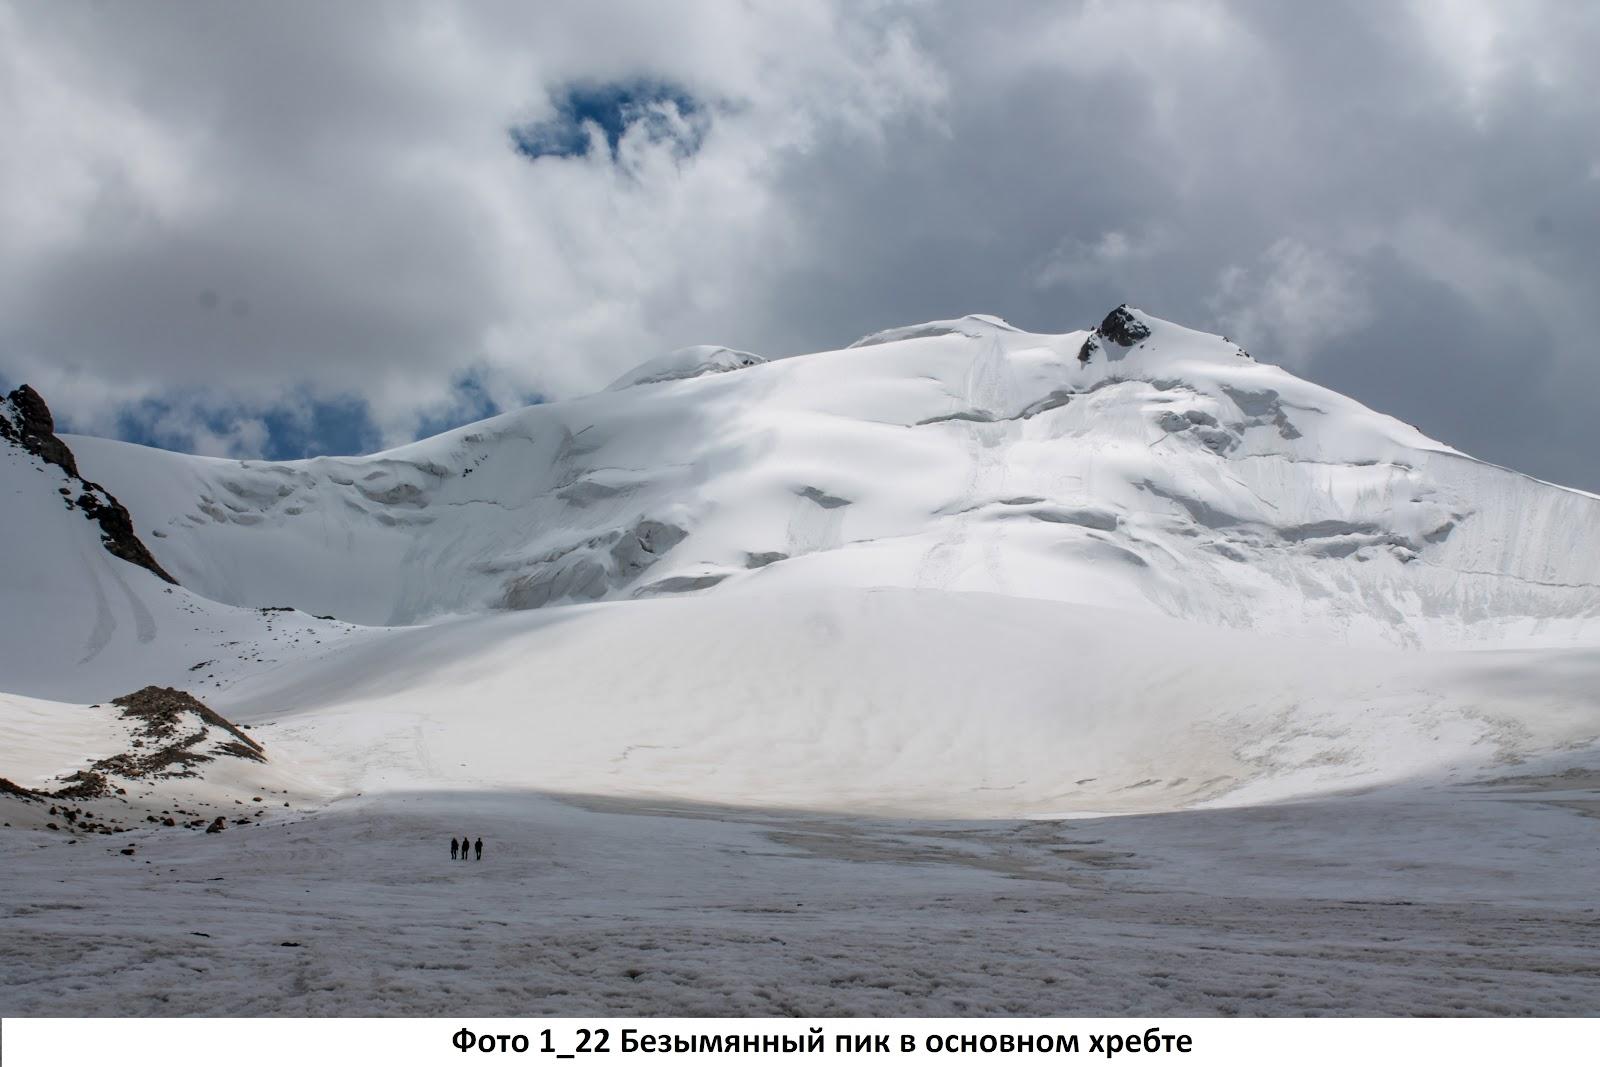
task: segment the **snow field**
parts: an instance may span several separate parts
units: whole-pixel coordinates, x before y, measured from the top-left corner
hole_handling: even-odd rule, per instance
[[[1593,1015],[1600,1007],[1600,931],[1593,904],[1599,822],[1563,804],[1596,804],[1588,790],[1471,786],[1302,804],[1107,819],[1046,822],[884,820],[599,802],[572,805],[529,794],[488,791],[387,794],[234,834],[139,834],[136,855],[29,834],[0,834],[5,953],[0,954],[0,1008],[6,1015],[797,1016]],[[464,832],[485,837],[484,861],[450,862],[447,840]]]

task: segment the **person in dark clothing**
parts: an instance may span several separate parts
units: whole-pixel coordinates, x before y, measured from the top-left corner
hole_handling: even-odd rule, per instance
[[[469,841],[465,834],[461,838],[460,858],[465,861],[468,857],[469,845]]]
[[[474,846],[475,856],[476,860],[481,861],[481,857],[483,848],[483,842],[481,837],[476,839]]]
[[[451,859],[453,860],[457,859],[458,847],[458,843],[456,839],[452,837],[450,844],[450,851]]]

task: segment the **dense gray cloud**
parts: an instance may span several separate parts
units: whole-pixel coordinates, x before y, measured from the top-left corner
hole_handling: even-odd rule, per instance
[[[1600,489],[1600,427],[1587,413],[1600,373],[1592,354],[1600,283],[1600,82],[1589,59],[1600,45],[1600,11],[1589,5],[1453,3],[650,4],[580,5],[0,5],[0,316],[0,379],[35,381],[74,426],[241,454],[325,446],[328,420],[364,419],[373,445],[529,398],[585,392],[656,352],[704,340],[777,355],[834,346],[886,326],[985,310],[1040,331],[1086,327],[1122,299],[1186,324],[1227,332],[1256,354],[1349,393],[1482,457],[1565,483]]]

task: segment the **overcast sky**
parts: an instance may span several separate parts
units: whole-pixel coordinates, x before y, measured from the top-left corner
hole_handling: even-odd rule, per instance
[[[276,457],[377,448],[527,401],[589,392],[645,358],[691,343],[721,343],[773,356],[840,346],[875,329],[982,310],[1038,332],[1087,328],[1124,299],[1162,317],[1230,335],[1259,357],[1341,390],[1478,456],[1566,484],[1600,490],[1600,62],[1600,5],[1585,3],[861,3],[188,3],[0,2],[0,384],[35,383],[70,428],[214,454]]]

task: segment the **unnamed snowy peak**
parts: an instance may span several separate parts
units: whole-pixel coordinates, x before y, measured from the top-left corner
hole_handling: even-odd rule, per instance
[[[1574,643],[1600,626],[1600,567],[1580,539],[1595,520],[1597,501],[1479,463],[1352,399],[1245,356],[1233,342],[1120,305],[1092,331],[1036,334],[979,314],[887,330],[844,348],[771,360],[715,345],[686,348],[646,363],[601,393],[517,410],[378,455],[275,463],[212,461],[75,436],[67,439],[84,469],[114,488],[191,593],[237,610],[278,604],[360,625],[396,625],[565,604],[870,586],[986,593],[1135,610],[1214,626],[1402,648]],[[61,508],[52,487],[30,491],[41,531]],[[53,559],[42,535],[33,555]]]
[[[0,773],[27,791],[121,753],[156,754],[169,743],[121,736],[101,709],[61,710],[150,684],[200,695],[233,721],[272,730],[273,762],[216,758],[201,779],[165,779],[197,822],[214,796],[254,820],[258,795],[294,805],[345,792],[441,784],[970,816],[1167,809],[1242,797],[1258,801],[1481,766],[1514,722],[1518,758],[1593,736],[1589,674],[1565,672],[1486,696],[1464,654],[1488,648],[1530,673],[1553,660],[1579,665],[1600,634],[1600,560],[1587,546],[1600,501],[1475,461],[1356,401],[1242,354],[1232,342],[1122,306],[1095,327],[1095,355],[1077,358],[1090,332],[1034,333],[979,315],[884,332],[874,344],[771,360],[708,345],[652,361],[612,390],[513,411],[377,455],[273,463],[218,460],[63,434],[78,468],[116,491],[182,588],[104,551],[61,470],[11,441],[0,442],[0,510],[8,536],[0,583],[0,687],[21,695],[0,713],[0,749],[34,754],[0,761]],[[75,720],[58,746],[38,723]],[[425,756],[385,739],[424,736]],[[212,754],[211,736],[172,755]],[[172,740],[201,732],[183,718]]]

